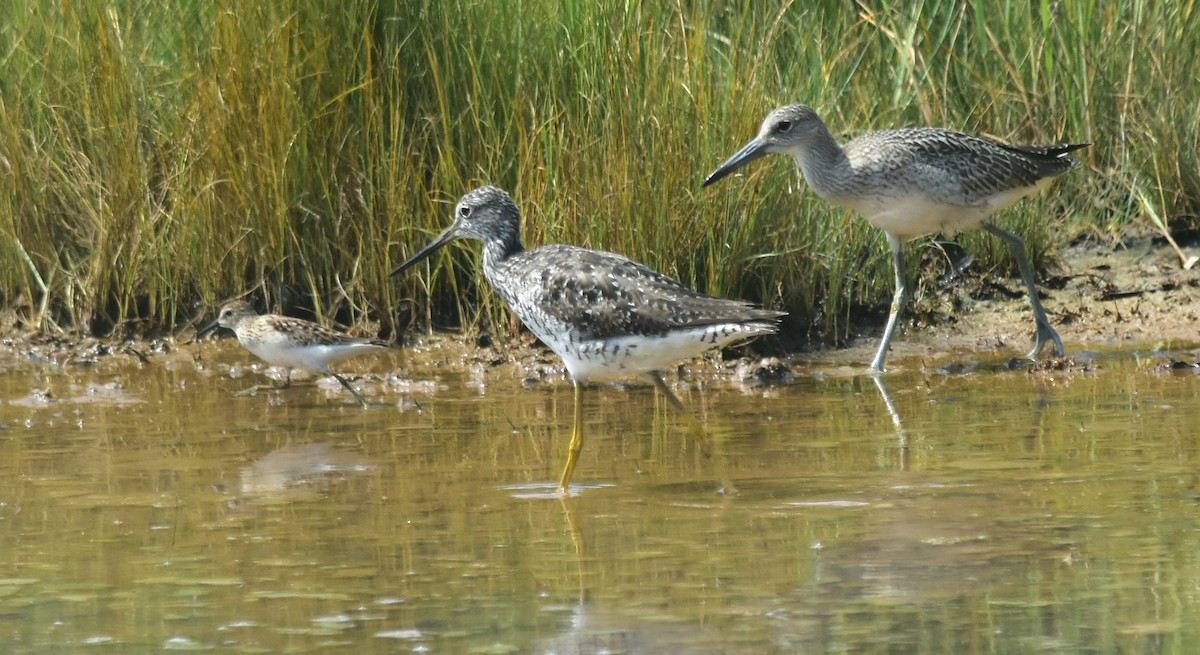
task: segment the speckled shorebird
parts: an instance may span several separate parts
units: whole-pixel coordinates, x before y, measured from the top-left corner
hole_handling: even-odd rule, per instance
[[[197,339],[220,326],[229,329],[235,333],[241,345],[267,363],[286,368],[286,381],[276,389],[290,387],[292,370],[298,368],[320,372],[332,376],[355,397],[365,409],[371,406],[347,380],[328,368],[331,364],[359,355],[386,350],[389,346],[383,342],[353,337],[305,320],[273,314],[260,315],[246,300],[234,300],[222,306],[216,319],[202,328],[197,334]],[[253,387],[239,393],[243,394],[255,391],[258,387]]]
[[[468,238],[483,241],[483,269],[486,279],[530,331],[563,360],[574,386],[573,430],[566,464],[559,483],[560,493],[567,494],[583,441],[582,390],[588,382],[640,377],[652,382],[674,406],[686,413],[686,408],[665,384],[659,372],[682,359],[747,338],[775,332],[782,312],[758,309],[745,302],[711,297],[689,289],[668,277],[620,255],[565,245],[548,245],[527,252],[520,237],[520,214],[508,192],[488,185],[466,193],[456,205],[454,223],[430,243],[392,271],[393,276],[413,266],[453,239]]]
[[[952,233],[978,226],[1005,241],[1017,261],[1032,306],[1036,327],[1035,347],[1027,356],[1033,359],[1050,340],[1060,356],[1065,352],[1060,338],[1048,320],[1040,302],[1024,244],[1018,236],[985,221],[990,216],[1042,188],[1080,163],[1067,154],[1091,144],[1014,145],[940,128],[914,128],[868,132],[841,147],[813,109],[800,103],[775,109],[766,117],[757,136],[710,174],[703,183],[706,187],[751,161],[773,152],[793,155],[810,187],[823,199],[860,213],[871,223],[884,230],[892,250],[895,275],[895,291],[883,337],[870,369],[881,373],[905,295],[903,242],[932,232]]]

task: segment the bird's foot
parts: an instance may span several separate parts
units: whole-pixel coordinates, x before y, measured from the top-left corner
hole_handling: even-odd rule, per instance
[[[1048,342],[1054,344],[1055,354],[1056,358],[1065,356],[1065,349],[1061,340],[1055,329],[1046,322],[1038,321],[1035,336],[1035,344],[1033,348],[1027,356],[1029,359],[1034,360],[1047,344]]]

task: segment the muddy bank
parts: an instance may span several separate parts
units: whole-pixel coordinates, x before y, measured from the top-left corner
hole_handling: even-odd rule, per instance
[[[1137,238],[1118,245],[1081,242],[1065,249],[1054,266],[1040,277],[1039,286],[1048,315],[1070,353],[1082,349],[1106,349],[1126,347],[1177,349],[1200,343],[1200,267],[1185,271],[1172,248],[1151,238]],[[893,342],[893,359],[903,357],[906,349],[913,354],[952,350],[970,350],[1018,356],[1032,348],[1033,321],[1020,278],[1005,278],[985,271],[969,271],[964,279],[943,283],[915,300],[902,337]],[[866,341],[877,338],[875,332],[867,332]]]
[[[1084,242],[1065,248],[1056,264],[1038,280],[1044,303],[1070,354],[1091,349],[1137,348],[1185,351],[1200,345],[1200,268],[1184,271],[1173,249],[1151,238],[1139,238],[1117,245]],[[890,368],[926,367],[954,352],[970,361],[1018,358],[1032,346],[1032,319],[1021,282],[973,267],[952,278],[923,283],[909,303],[889,359]],[[453,334],[410,335],[406,345],[379,363],[352,367],[380,375],[387,367],[477,369],[513,366],[528,383],[565,377],[558,359],[523,332],[499,344],[480,346],[476,338]],[[8,318],[0,342],[0,367],[27,365],[91,366],[114,356],[146,363],[164,355],[201,357],[207,343],[192,343],[193,333],[154,339],[118,341],[20,333]],[[765,343],[741,352],[690,364],[681,371],[683,379],[712,375],[777,381],[783,373],[755,368],[763,351],[797,363],[822,363],[854,369],[865,368],[877,346],[882,325],[860,320],[844,348],[826,348],[797,352],[782,352],[778,343]]]

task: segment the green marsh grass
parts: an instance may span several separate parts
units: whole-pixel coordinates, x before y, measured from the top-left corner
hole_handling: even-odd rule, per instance
[[[791,342],[841,340],[857,310],[887,306],[892,278],[886,245],[878,230],[808,194],[792,162],[772,157],[712,189],[700,189],[702,176],[752,136],[768,109],[787,102],[806,101],[845,139],[868,130],[929,123],[1021,141],[1090,140],[1084,167],[999,218],[1024,235],[1039,263],[1080,232],[1115,239],[1128,230],[1195,229],[1200,201],[1195,93],[1200,16],[1191,3],[1005,2],[864,2],[676,3],[670,6],[561,0],[410,2],[309,0],[249,2],[79,0],[71,3],[8,3],[0,8],[0,217],[0,295],[28,329],[117,335],[183,327],[231,296],[250,292],[271,307],[394,335],[411,328],[507,329],[511,324],[478,273],[478,245],[457,246],[397,280],[389,269],[450,223],[452,202],[467,189],[486,182],[509,189],[524,213],[526,245],[563,242],[620,252],[713,294],[744,298],[791,311]],[[980,264],[1013,272],[1002,244],[971,233],[962,240]],[[909,277],[926,274],[912,256]]]

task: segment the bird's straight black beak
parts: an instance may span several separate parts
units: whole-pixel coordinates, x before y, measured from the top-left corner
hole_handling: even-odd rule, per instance
[[[762,140],[756,137],[706,177],[702,185],[706,187],[729,175],[737,169],[768,154],[766,147]]]
[[[457,224],[451,226],[443,232],[431,242],[415,254],[392,270],[390,275],[394,276],[410,268],[428,257],[444,245],[457,238]]]

